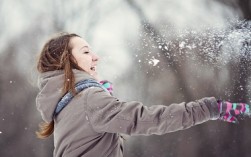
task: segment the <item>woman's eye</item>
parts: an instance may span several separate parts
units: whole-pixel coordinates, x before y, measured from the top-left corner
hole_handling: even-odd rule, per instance
[[[82,53],[87,54],[90,52],[86,51]]]

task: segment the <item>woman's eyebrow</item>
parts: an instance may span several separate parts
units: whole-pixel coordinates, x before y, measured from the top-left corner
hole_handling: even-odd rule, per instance
[[[90,48],[88,46],[84,46],[79,49],[80,50],[84,48]]]

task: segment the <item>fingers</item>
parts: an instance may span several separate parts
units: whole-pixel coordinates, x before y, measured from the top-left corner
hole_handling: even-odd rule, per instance
[[[239,122],[237,118],[236,117],[232,117],[231,120],[232,121],[228,121],[235,124],[239,124]]]
[[[234,116],[229,113],[227,113],[220,119],[226,122],[237,124],[239,123],[238,119]]]
[[[244,117],[245,116],[251,117],[250,106],[247,104],[245,104],[245,109],[243,113]]]
[[[243,103],[239,103],[235,110],[235,115],[236,115],[250,116],[251,115],[250,110],[250,106],[247,104]]]
[[[250,114],[250,106],[248,104],[242,103],[233,103],[232,107],[233,108],[226,112],[231,112],[229,113],[233,116],[243,115],[241,116],[250,116],[251,112]]]

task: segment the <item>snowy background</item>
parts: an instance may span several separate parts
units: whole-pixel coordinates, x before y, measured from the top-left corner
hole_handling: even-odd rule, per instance
[[[159,104],[167,105],[184,101],[190,101],[208,96],[212,96],[234,102],[242,102],[251,103],[251,61],[251,0],[132,0],[105,0],[101,1],[93,0],[39,0],[35,1],[25,0],[0,0],[0,7],[0,124],[0,157],[21,156],[30,156],[39,157],[52,156],[53,146],[52,138],[45,140],[39,140],[34,136],[41,118],[35,106],[35,98],[38,91],[36,84],[37,73],[36,68],[37,56],[43,45],[53,33],[64,31],[77,33],[89,42],[93,49],[101,58],[98,70],[102,78],[110,80],[114,83],[115,96],[124,101],[135,100],[141,101],[148,106]],[[126,137],[125,157],[238,157],[251,157],[251,119],[245,119],[237,125],[230,124],[218,121],[211,121],[189,129],[160,136],[142,136]]]

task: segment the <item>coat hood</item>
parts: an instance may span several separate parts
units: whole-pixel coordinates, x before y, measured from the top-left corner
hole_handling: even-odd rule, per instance
[[[36,98],[36,106],[38,110],[41,114],[43,120],[48,123],[52,121],[53,119],[53,114],[57,104],[63,95],[62,91],[63,87],[64,79],[64,71],[62,70],[54,70],[56,71],[51,71],[39,74],[38,86],[40,90]],[[83,71],[78,70],[74,69],[73,71],[75,78],[75,82],[79,82],[81,80],[90,79],[90,78],[94,79],[92,76]]]

